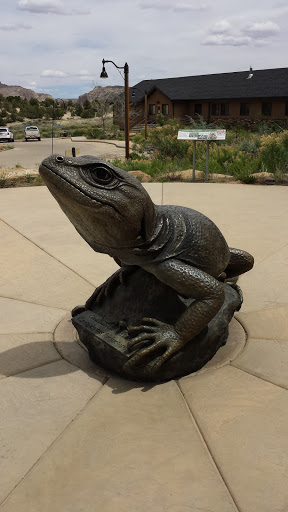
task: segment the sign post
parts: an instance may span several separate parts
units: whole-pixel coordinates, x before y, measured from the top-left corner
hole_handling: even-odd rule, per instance
[[[195,166],[196,150],[196,140],[193,140],[193,174],[192,178],[194,182],[195,180]]]
[[[192,178],[195,182],[195,169],[196,147],[196,141],[206,141],[206,162],[205,179],[208,180],[209,172],[209,142],[213,141],[222,140],[226,140],[226,129],[187,129],[183,130],[179,130],[177,140],[193,140],[193,173]]]

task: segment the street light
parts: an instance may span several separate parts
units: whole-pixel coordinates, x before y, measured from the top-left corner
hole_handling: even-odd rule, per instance
[[[108,78],[108,75],[105,68],[105,63],[111,63],[118,69],[124,69],[124,74],[125,96],[125,155],[126,159],[129,159],[129,67],[127,63],[122,67],[118,66],[112,61],[103,59],[102,62],[102,71],[100,75],[100,78]]]
[[[147,130],[147,90],[145,90],[144,95],[145,100],[144,103],[144,113],[145,131],[145,138],[146,140],[148,135]],[[132,92],[131,96],[134,97],[135,97],[135,92],[134,90],[136,89],[143,93],[138,87],[134,86],[132,90]]]

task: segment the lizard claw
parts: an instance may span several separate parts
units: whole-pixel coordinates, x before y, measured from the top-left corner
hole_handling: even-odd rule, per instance
[[[142,318],[142,325],[127,328],[129,335],[134,337],[129,341],[127,346],[128,350],[133,352],[129,360],[125,363],[124,368],[129,369],[147,362],[145,366],[145,372],[147,375],[151,375],[155,373],[173,354],[177,353],[184,344],[179,335],[173,327],[173,326],[152,318]],[[151,361],[151,356],[156,356],[152,359]]]

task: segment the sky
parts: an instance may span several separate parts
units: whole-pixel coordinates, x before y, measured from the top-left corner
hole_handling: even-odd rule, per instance
[[[142,80],[249,70],[250,65],[254,70],[287,67],[288,19],[288,1],[250,0],[197,0],[0,0],[0,82],[9,85],[20,85],[33,90],[50,94],[55,98],[76,98],[96,86],[124,85],[123,76],[110,62],[105,66],[109,79],[101,80],[102,59],[114,61],[117,66],[129,65],[129,86],[134,85]]]

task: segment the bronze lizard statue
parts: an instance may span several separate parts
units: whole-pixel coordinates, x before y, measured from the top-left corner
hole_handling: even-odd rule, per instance
[[[122,268],[97,289],[85,305],[88,310],[94,301],[100,301],[113,287],[113,283],[135,267],[140,267],[173,289],[181,296],[195,299],[173,326],[152,318],[144,319],[140,326],[131,326],[127,329],[132,337],[127,348],[133,352],[128,364],[137,365],[144,358],[162,349],[162,354],[150,361],[148,370],[154,372],[166,361],[203,330],[220,309],[224,299],[224,293],[221,281],[230,279],[248,271],[253,267],[254,260],[250,254],[242,250],[229,248],[222,234],[215,224],[200,212],[180,206],[154,205],[149,195],[139,181],[127,172],[92,156],[83,156],[76,158],[65,158],[60,155],[53,155],[43,160],[39,170],[50,191],[76,229],[93,250],[110,255]],[[143,340],[151,343],[143,348]]]

